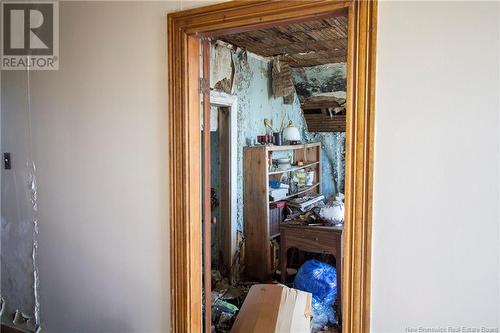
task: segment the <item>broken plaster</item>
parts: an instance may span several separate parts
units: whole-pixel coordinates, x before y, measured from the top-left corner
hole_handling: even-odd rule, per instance
[[[243,235],[244,222],[243,217],[243,148],[250,141],[255,141],[257,135],[265,134],[264,118],[269,118],[276,127],[284,121],[291,120],[300,130],[305,141],[320,141],[322,148],[322,193],[328,198],[344,190],[345,146],[345,133],[312,133],[308,132],[300,104],[300,96],[345,91],[346,81],[346,75],[345,64],[337,64],[320,66],[302,69],[293,69],[292,75],[297,93],[293,97],[291,105],[284,104],[282,97],[274,98],[272,88],[272,59],[260,57],[239,48],[226,48],[223,52],[231,51],[232,62],[222,61],[219,54],[218,66],[232,66],[231,71],[227,68],[222,70],[223,77],[227,77],[229,73],[233,73],[232,80],[232,93],[238,97],[238,129],[236,137],[237,143],[237,159],[238,163],[237,172],[237,227],[238,235]],[[231,268],[239,274],[243,268],[239,266],[239,261],[244,254],[242,245],[243,237],[239,237],[238,248],[241,257],[236,259],[236,267]],[[212,243],[212,253],[218,253],[217,243]],[[217,167],[221,161],[212,160],[213,167]],[[219,184],[219,180],[212,178],[215,185]],[[213,86],[217,87],[217,82],[213,82]],[[217,147],[212,146],[215,152]]]

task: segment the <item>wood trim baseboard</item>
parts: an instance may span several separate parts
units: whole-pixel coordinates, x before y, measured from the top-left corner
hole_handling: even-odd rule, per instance
[[[201,189],[201,175],[200,162],[201,152],[199,78],[200,68],[199,54],[200,50],[199,38],[203,36],[245,31],[279,24],[297,22],[335,15],[341,12],[349,14],[349,31],[347,113],[346,182],[344,249],[343,314],[343,332],[356,333],[370,332],[371,238],[374,136],[374,111],[377,1],[342,1],[320,0],[316,1],[235,1],[168,14],[167,24],[170,162],[170,208],[169,212],[171,245],[171,323],[173,332],[201,332],[202,326]]]

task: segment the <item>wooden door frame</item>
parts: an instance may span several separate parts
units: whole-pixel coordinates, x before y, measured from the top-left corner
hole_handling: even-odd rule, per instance
[[[228,204],[230,217],[228,221],[221,221],[217,223],[223,223],[222,241],[221,239],[223,253],[224,265],[230,269],[229,276],[232,282],[234,278],[234,273],[232,267],[236,252],[237,246],[237,195],[237,144],[236,140],[231,140],[229,147],[229,167],[230,173],[229,190],[231,191],[230,200]],[[229,136],[237,135],[237,96],[217,91],[210,91],[210,105],[229,109]]]
[[[173,332],[201,332],[202,320],[201,189],[201,156],[199,75],[200,71],[200,37],[232,32],[239,32],[331,16],[340,11],[347,12],[349,20],[346,149],[346,158],[344,251],[343,308],[343,332],[357,333],[370,331],[371,236],[373,172],[375,67],[376,30],[377,22],[377,1],[343,1],[319,0],[315,1],[235,1],[168,14],[168,71],[170,162],[170,208],[169,212],[171,243],[170,247],[171,293],[171,326]]]

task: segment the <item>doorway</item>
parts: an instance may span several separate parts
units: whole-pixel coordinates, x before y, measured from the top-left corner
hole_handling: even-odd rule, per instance
[[[199,126],[200,122],[199,83],[197,79],[200,69],[198,37],[232,31],[238,32],[281,23],[302,21],[329,16],[338,11],[347,12],[349,18],[348,81],[347,104],[348,113],[346,128],[346,201],[344,259],[345,265],[343,287],[344,292],[343,313],[343,332],[367,332],[369,328],[370,240],[373,143],[373,101],[375,61],[376,2],[344,2],[323,1],[319,2],[247,2],[227,3],[168,15],[169,29],[169,88],[171,156],[170,188],[171,200],[170,215],[172,246],[171,256],[172,284],[172,326],[174,331],[199,331],[201,327],[201,225],[201,205],[200,166],[195,163],[201,152]]]
[[[237,198],[235,194],[237,190],[237,143],[230,138],[237,132],[237,111],[238,105],[236,96],[223,92],[212,90],[210,94],[211,143],[210,147],[211,165],[211,175],[212,191],[211,195],[214,199],[212,205],[212,222],[211,233],[216,237],[211,237],[212,242],[211,261],[226,276],[233,280],[236,273],[232,269],[237,249],[237,232],[236,228],[237,212]]]

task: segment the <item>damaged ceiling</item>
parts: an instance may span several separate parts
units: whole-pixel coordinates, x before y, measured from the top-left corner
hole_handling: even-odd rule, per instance
[[[287,62],[291,67],[307,67],[325,64],[338,63],[346,63],[347,53],[348,21],[347,16],[336,16],[329,18],[282,26],[227,35],[220,37],[220,39],[231,44],[245,49],[253,53],[266,57],[273,57],[279,55],[283,55],[283,60]]]

